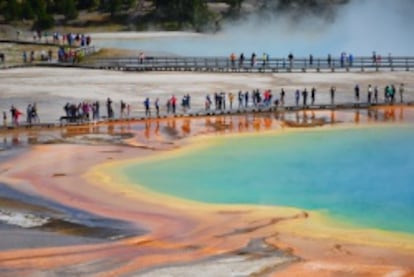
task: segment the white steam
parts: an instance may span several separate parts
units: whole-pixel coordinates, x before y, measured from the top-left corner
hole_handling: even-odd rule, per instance
[[[169,53],[186,56],[228,56],[233,52],[237,55],[243,52],[247,58],[254,52],[261,58],[262,53],[266,53],[273,57],[285,57],[291,52],[297,57],[306,57],[310,54],[321,57],[325,57],[329,54],[337,58],[342,52],[351,53],[355,56],[370,56],[373,51],[385,57],[391,52],[393,56],[414,54],[413,46],[414,38],[412,28],[414,24],[414,0],[351,0],[348,4],[334,5],[327,9],[332,11],[326,15],[326,10],[313,12],[301,8],[292,13],[288,12],[278,13],[264,13],[256,12],[234,22],[223,22],[223,29],[216,34],[210,34],[199,36],[181,36],[149,38],[137,40],[103,40],[97,41],[98,46],[109,47],[116,47],[147,51],[151,53]]]

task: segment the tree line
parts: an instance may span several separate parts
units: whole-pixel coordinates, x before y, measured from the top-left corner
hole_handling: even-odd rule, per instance
[[[66,24],[73,20],[78,18],[80,11],[96,11],[110,14],[110,20],[130,18],[122,16],[128,14],[140,14],[141,17],[135,17],[136,22],[143,19],[149,22],[168,22],[173,24],[173,28],[177,29],[184,28],[191,28],[202,31],[205,26],[213,26],[217,23],[217,19],[229,16],[237,16],[241,14],[244,0],[0,0],[0,15],[2,15],[4,22],[9,23],[20,20],[29,20],[33,21],[33,29],[51,29],[57,22],[57,18],[59,18],[59,24]],[[274,8],[281,9],[294,5],[307,6],[321,5],[321,0],[257,0],[257,7],[268,9]],[[217,15],[209,9],[208,3],[223,2],[228,4],[229,10],[224,14]],[[333,0],[324,0],[325,5]],[[147,7],[145,11],[142,11],[143,7]]]

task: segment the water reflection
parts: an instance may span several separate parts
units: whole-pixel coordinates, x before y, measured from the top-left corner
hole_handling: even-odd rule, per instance
[[[101,136],[105,136],[106,143],[110,142],[112,137],[122,138],[129,135],[147,143],[173,140],[204,133],[216,133],[221,134],[237,132],[241,133],[251,131],[258,132],[266,130],[289,127],[305,127],[320,126],[328,124],[333,125],[343,122],[351,122],[356,124],[382,122],[402,122],[407,119],[414,120],[414,108],[400,106],[392,107],[387,107],[351,110],[305,110],[293,111],[236,115],[225,115],[206,117],[198,117],[192,118],[188,117],[180,118],[155,119],[142,121],[105,124],[94,124],[82,126],[74,126],[57,129],[49,129],[11,130],[0,133],[0,149],[5,149],[9,147],[19,147],[38,144],[44,144],[80,141],[87,135],[95,135],[97,144]],[[76,140],[66,141],[73,138]]]

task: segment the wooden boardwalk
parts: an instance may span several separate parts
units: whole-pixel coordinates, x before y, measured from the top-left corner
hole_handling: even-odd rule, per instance
[[[65,121],[59,122],[58,120],[55,122],[34,123],[32,124],[22,123],[17,126],[0,126],[0,131],[32,129],[40,129],[63,128],[73,126],[81,126],[95,124],[97,124],[131,122],[143,122],[150,119],[156,119],[183,118],[188,117],[192,118],[203,117],[228,116],[234,116],[246,114],[262,114],[290,112],[305,111],[340,110],[351,110],[368,109],[372,107],[376,107],[378,108],[391,106],[389,103],[367,104],[369,103],[339,103],[337,104],[329,104],[302,106],[292,106],[278,107],[274,106],[264,107],[257,107],[237,108],[222,110],[202,110],[185,112],[179,111],[174,114],[172,113],[164,113],[159,116],[154,115],[146,117],[146,116],[123,118],[113,118],[109,119],[103,116],[100,120],[94,121],[93,120],[87,121],[69,122]],[[395,107],[402,106],[414,106],[414,101],[409,102],[405,102],[402,104],[394,104]]]
[[[307,58],[300,58],[290,60],[286,58],[273,58],[266,60],[257,59],[254,63],[249,59],[243,61],[237,60],[233,61],[225,57],[154,57],[141,58],[137,57],[111,58],[102,58],[87,66],[102,69],[130,71],[179,71],[202,72],[247,73],[259,73],[304,72],[355,72],[388,70],[393,71],[411,71],[414,67],[414,57],[391,57],[374,61],[372,57],[357,57],[353,58],[352,62],[339,59],[315,58],[311,61]]]

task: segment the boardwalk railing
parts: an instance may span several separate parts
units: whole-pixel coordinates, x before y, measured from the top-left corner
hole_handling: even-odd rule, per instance
[[[237,60],[231,60],[225,57],[147,57],[141,60],[137,57],[124,57],[122,58],[102,58],[96,61],[93,66],[102,69],[110,69],[132,71],[201,71],[224,72],[281,72],[332,71],[353,71],[378,70],[385,69],[410,71],[414,66],[414,57],[392,57],[374,61],[372,57],[355,57],[352,61],[336,59],[315,58],[311,61],[306,58],[297,58],[290,60],[286,58],[273,58],[265,60],[259,58],[254,61],[247,59],[243,61]]]

